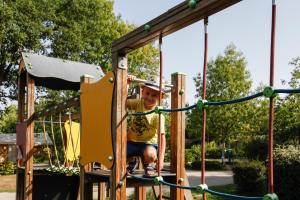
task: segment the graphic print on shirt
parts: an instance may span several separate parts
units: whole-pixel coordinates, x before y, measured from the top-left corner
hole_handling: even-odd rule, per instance
[[[142,136],[144,132],[150,129],[150,125],[146,117],[147,116],[137,116],[135,117],[134,118],[131,126],[131,130],[139,136]]]

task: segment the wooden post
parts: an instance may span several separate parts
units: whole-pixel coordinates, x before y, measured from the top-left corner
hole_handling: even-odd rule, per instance
[[[126,118],[126,111],[125,106],[127,95],[127,60],[126,55],[121,55],[117,52],[113,52],[112,59],[113,69],[115,76],[115,85],[113,99],[112,122],[112,133],[114,152],[114,165],[111,171],[112,172],[110,184],[111,193],[110,200],[122,200],[126,199],[126,156],[127,140],[126,125],[127,127]]]
[[[23,123],[24,122],[25,114],[25,85],[26,87],[25,73],[21,74],[19,74],[18,83],[18,121],[19,123]],[[24,177],[23,170],[19,168],[22,166],[22,159],[18,159],[18,156],[17,158],[17,165],[18,171],[17,169],[16,184],[16,199],[19,200],[23,200],[24,198],[24,178],[20,178],[23,177]],[[18,140],[18,136],[16,136],[16,139]],[[17,145],[19,141],[17,141],[16,140]]]
[[[171,115],[171,138],[170,142],[171,150],[171,172],[176,173],[176,183],[181,184],[179,185],[184,185],[184,180],[183,182],[180,180],[185,178],[185,138],[185,112],[172,112]],[[185,107],[185,83],[186,75],[179,73],[173,73],[172,76],[172,84],[175,86],[172,88],[171,99],[171,109]],[[170,194],[171,199],[184,199],[184,190],[172,188]]]
[[[84,166],[80,166],[80,199],[88,200],[92,200],[93,198],[93,183],[86,182],[85,179],[85,172],[87,171],[91,171],[92,169],[92,163],[90,163]],[[84,74],[86,75],[81,76],[81,84],[84,83],[92,83],[94,78],[93,76],[88,75]],[[83,130],[81,130],[80,133],[83,134]],[[80,118],[80,123],[81,121],[81,116]],[[81,128],[83,127],[81,126],[80,126]]]
[[[134,189],[134,193],[135,197],[134,199],[142,200],[146,200],[147,187],[141,186],[136,187]],[[139,169],[143,169],[143,163],[141,159],[139,159]],[[139,91],[137,91],[137,95],[138,95],[142,94],[140,92],[140,87],[139,89],[138,87]]]
[[[25,171],[25,189],[24,187],[25,193],[25,200],[32,200],[33,182],[33,162],[34,142],[34,122],[32,121],[27,124],[26,139],[26,150]],[[29,74],[27,72],[27,119],[31,118],[34,113],[35,92],[35,82]]]

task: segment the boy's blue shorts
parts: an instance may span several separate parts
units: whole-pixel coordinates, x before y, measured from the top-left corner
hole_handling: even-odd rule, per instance
[[[149,144],[141,142],[136,142],[128,141],[127,144],[127,157],[138,156],[143,156],[143,153],[145,149],[149,146],[151,146],[155,148],[157,151],[158,145],[156,144]]]

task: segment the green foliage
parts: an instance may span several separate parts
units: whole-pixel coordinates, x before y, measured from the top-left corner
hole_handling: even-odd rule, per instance
[[[5,1],[0,4],[0,17],[1,21],[0,36],[0,102],[5,103],[7,100],[16,99],[15,90],[16,88],[17,66],[19,62],[21,50],[30,50],[55,57],[99,65],[105,73],[112,68],[112,42],[135,28],[133,24],[127,24],[118,16],[113,13],[113,1],[109,0],[80,0],[76,1],[68,0],[46,0],[42,1],[26,0],[18,0],[14,1]],[[137,50],[128,56],[128,62],[130,66],[130,73],[140,75],[143,79],[146,75],[153,74],[157,71],[157,62],[158,50],[151,45],[146,46]],[[144,72],[140,72],[140,66],[146,66]]]
[[[225,170],[225,165],[220,162],[222,161],[212,160],[206,160],[205,163],[205,169],[208,171],[218,171]],[[202,169],[201,165],[201,161],[198,161],[198,160],[191,163],[191,169],[197,170],[201,170]]]
[[[210,187],[209,188],[215,191],[217,191],[230,194],[237,194],[236,187],[234,184],[229,184],[231,185],[214,186]],[[210,193],[207,193],[206,198],[208,200],[224,200],[224,198],[209,194]],[[202,194],[199,194],[198,191],[193,191],[193,195],[194,199],[202,199]]]
[[[252,82],[250,78],[250,74],[246,69],[246,61],[241,52],[237,51],[235,46],[232,44],[225,49],[224,55],[220,55],[208,63],[207,70],[207,101],[220,101],[243,97],[249,94]],[[218,106],[210,106],[207,110],[207,137],[209,141],[214,140],[219,143],[229,141],[244,133],[247,127],[242,123],[248,119],[248,109],[251,105],[247,102],[238,104]],[[192,135],[194,137],[200,137],[201,123],[201,112],[195,110],[188,115],[187,130],[188,135]],[[197,97],[201,96],[202,88],[201,74],[199,74],[194,78],[197,91]]]
[[[245,145],[244,150],[246,158],[250,159],[251,160],[255,160],[266,161],[268,154],[268,143],[266,137],[257,137],[249,142]]]
[[[185,149],[185,164],[189,166],[193,163],[193,162],[198,161],[201,159],[201,150],[200,145],[194,145],[189,149]]]
[[[0,175],[10,175],[15,174],[16,166],[16,164],[12,162],[4,162],[6,163],[1,163],[0,166]]]
[[[279,198],[284,200],[291,199],[297,199],[300,195],[300,189],[299,191],[300,185],[300,146],[295,146],[290,145],[286,146],[280,146],[274,149],[274,180],[275,192],[279,197]]]
[[[17,114],[17,107],[14,105],[10,105],[12,106],[7,107],[3,113],[1,114],[0,127],[0,133],[14,133],[16,132]]]
[[[206,144],[206,158],[211,159],[220,159],[222,154],[222,150],[219,146],[218,148],[217,144],[213,141]]]
[[[266,192],[266,168],[262,162],[258,161],[245,161],[241,162],[238,162],[233,168],[234,178],[234,182],[237,186],[237,189],[239,193],[249,195],[264,195]]]

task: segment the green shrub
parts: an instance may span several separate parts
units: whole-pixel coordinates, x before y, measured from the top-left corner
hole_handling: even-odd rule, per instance
[[[225,165],[220,162],[221,161],[210,160],[206,160],[205,165],[206,170],[209,171],[216,171],[223,170],[225,169]],[[191,163],[191,168],[197,170],[195,169],[200,170],[201,170],[201,161],[193,161],[195,162]]]
[[[268,153],[268,143],[266,139],[262,138],[258,138],[254,139],[247,144],[245,146],[245,150],[244,148],[246,158],[250,159],[251,160],[257,160],[264,161],[267,159]]]
[[[0,175],[8,175],[15,174],[16,164],[12,162],[6,162],[1,164],[0,165]]]
[[[185,162],[186,166],[190,166],[191,164],[192,163],[198,160],[200,160],[201,156],[201,150],[200,145],[194,145],[190,148],[192,149],[185,149]]]
[[[238,162],[233,168],[234,177],[234,182],[237,186],[237,189],[239,193],[247,195],[262,195],[266,193],[266,168],[263,163],[264,162],[256,161],[244,161],[242,162]]]
[[[193,145],[190,149],[186,149],[185,152],[185,161],[188,166],[192,163],[201,159],[201,145]],[[214,141],[206,144],[206,158],[211,159],[220,159],[222,154],[222,149],[217,147],[217,146]]]
[[[295,147],[295,146],[290,145],[288,146],[278,147],[274,149],[274,185],[275,193],[280,197],[278,198],[282,200],[289,199],[299,199],[300,195],[300,146]]]

